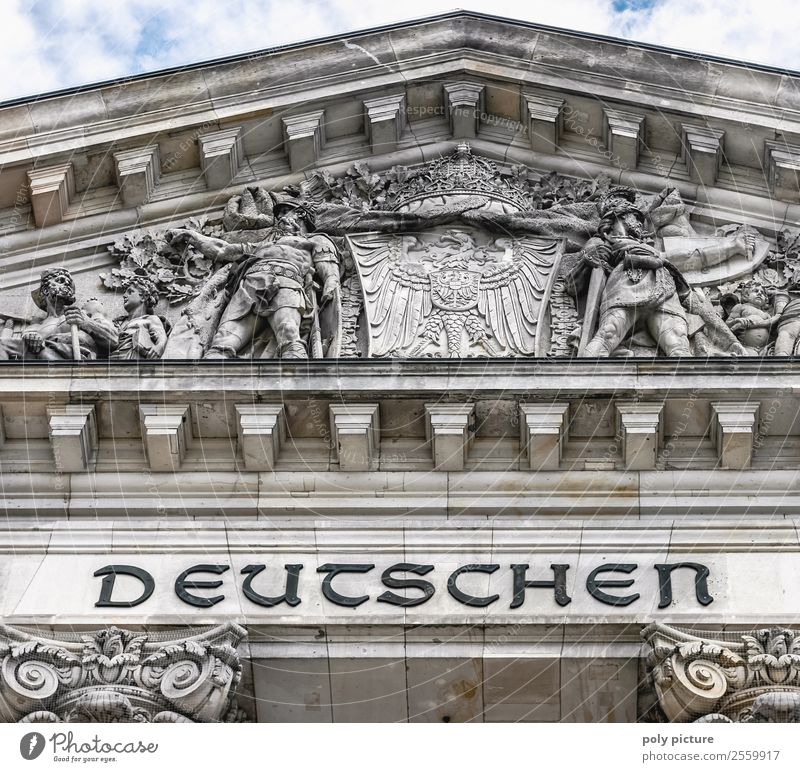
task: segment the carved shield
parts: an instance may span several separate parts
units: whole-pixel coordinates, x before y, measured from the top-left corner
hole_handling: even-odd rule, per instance
[[[477,306],[478,301],[481,273],[476,271],[458,270],[445,270],[429,273],[431,288],[432,302],[435,307],[451,311],[465,311]]]
[[[500,238],[479,229],[461,226],[456,229],[436,228],[429,231],[400,234],[365,233],[347,237],[362,285],[368,340],[367,355],[373,357],[471,357],[480,356],[509,357],[546,355],[550,345],[549,297],[558,269],[562,244],[561,240],[534,237]]]

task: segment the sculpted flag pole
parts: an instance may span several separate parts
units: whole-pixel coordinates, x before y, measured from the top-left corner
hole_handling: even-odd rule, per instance
[[[594,335],[600,308],[601,299],[606,283],[605,270],[601,267],[594,267],[591,274],[587,294],[586,308],[577,356],[585,356],[585,350]]]
[[[71,341],[73,356],[74,360],[81,361],[80,344],[79,337],[78,328],[76,324],[71,324],[70,327],[71,337]]]

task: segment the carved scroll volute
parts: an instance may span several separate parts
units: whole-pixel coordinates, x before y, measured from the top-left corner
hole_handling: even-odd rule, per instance
[[[0,626],[0,721],[26,723],[87,721],[92,722],[216,722],[241,721],[247,719],[236,704],[234,691],[240,680],[242,668],[236,648],[247,635],[243,627],[229,623],[190,636],[152,641],[150,633],[136,633],[111,627],[81,636],[66,634],[62,640],[40,638],[32,631]]]
[[[199,660],[187,658],[173,664],[166,668],[161,679],[160,690],[164,697],[173,704],[180,704],[185,712],[196,717],[196,720],[201,722],[213,720],[214,716],[219,715],[221,707],[228,697],[228,688],[221,688],[211,678],[214,667],[213,658],[207,657]]]
[[[68,651],[51,646],[30,643],[7,646],[0,667],[0,718],[6,722],[17,721],[19,717],[36,709],[42,702],[51,698],[64,686],[71,687],[78,683],[81,674],[80,661]]]
[[[669,672],[669,676],[656,679],[655,686],[662,708],[670,721],[685,722],[692,721],[701,716],[716,712],[730,688],[731,672],[719,660],[723,650],[703,652],[701,648],[694,648],[694,643],[676,647],[670,651],[661,667],[662,673]]]
[[[674,722],[709,721],[738,721],[750,708],[758,695],[775,688],[757,677],[758,659],[779,661],[770,653],[766,654],[775,638],[774,631],[765,631],[764,641],[743,634],[741,643],[723,641],[699,637],[692,632],[659,624],[651,624],[643,630],[643,636],[653,648],[647,659],[661,708],[667,719]]]
[[[241,674],[241,667],[234,644],[238,644],[245,634],[243,629],[235,625],[226,625],[213,640],[188,639],[178,644],[164,646],[145,660],[141,676],[143,684],[151,688],[157,688],[169,704],[180,705],[184,714],[193,716],[194,720],[201,722],[218,720],[230,698],[230,693],[238,684]]]

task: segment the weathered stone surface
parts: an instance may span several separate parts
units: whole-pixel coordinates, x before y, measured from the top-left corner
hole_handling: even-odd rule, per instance
[[[800,136],[800,88],[794,75],[456,11],[439,18],[189,68],[0,108],[0,504],[0,621],[4,720],[235,720],[229,697],[243,693],[249,716],[261,721],[628,721],[666,717],[672,720],[788,721],[799,714],[794,675],[800,461],[800,241],[794,137]],[[16,688],[34,668],[57,691],[44,707],[31,687]],[[666,627],[677,618],[704,636]],[[128,675],[112,671],[117,656],[127,657]],[[730,625],[756,629],[746,642]]]

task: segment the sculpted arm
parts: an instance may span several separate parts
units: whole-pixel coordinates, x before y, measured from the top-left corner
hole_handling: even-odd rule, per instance
[[[154,319],[149,320],[147,324],[147,328],[152,344],[147,350],[142,352],[147,359],[159,359],[165,350],[168,336],[161,320],[156,317]]]
[[[65,321],[69,324],[74,325],[91,336],[97,344],[100,351],[107,354],[119,344],[119,331],[112,321],[99,314],[90,317],[77,307],[72,307],[65,310]]]
[[[758,312],[754,314],[749,313],[749,308],[745,305],[739,304],[732,309],[728,317],[727,322],[730,329],[734,332],[738,332],[749,329],[758,328],[768,328],[779,321],[781,315],[770,316]]]
[[[192,230],[183,228],[178,228],[167,231],[166,238],[171,243],[182,241],[193,245],[206,257],[216,262],[233,262],[239,259],[244,253],[248,245],[230,243],[221,239],[204,235]]]
[[[23,346],[23,351],[27,351],[33,354],[38,354],[42,349],[44,345],[44,340],[39,330],[39,326],[35,324],[27,327],[22,333],[21,338]]]
[[[450,204],[446,204],[424,213],[385,211],[378,210],[364,211],[338,204],[328,204],[318,207],[315,218],[315,230],[329,235],[344,235],[348,233],[367,231],[396,232],[421,229],[456,222],[461,214],[482,205],[485,201],[478,197],[471,197]]]

